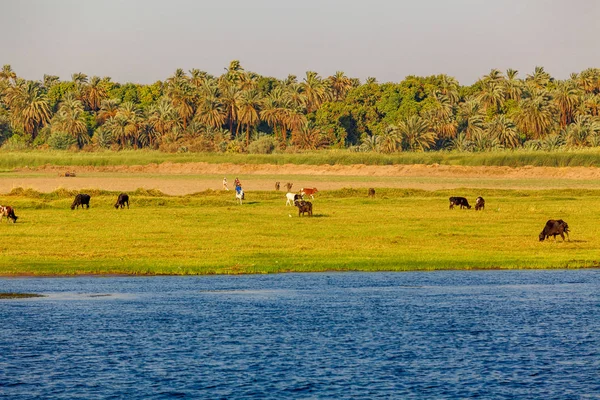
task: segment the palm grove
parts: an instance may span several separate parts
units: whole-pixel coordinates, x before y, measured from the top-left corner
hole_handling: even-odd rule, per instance
[[[109,78],[89,77],[82,73],[73,74],[71,81],[60,81],[57,76],[45,75],[42,82],[22,79],[6,64],[0,72],[0,144],[7,150],[34,147],[97,149],[151,148],[166,151],[261,152],[348,148],[354,151],[394,152],[439,150],[484,151],[521,148],[550,150],[568,147],[600,146],[600,69],[588,69],[565,80],[554,80],[541,66],[522,79],[515,70],[493,70],[471,86],[461,86],[454,78],[444,75],[425,77],[410,76],[399,83],[379,83],[372,77],[362,83],[339,72],[325,79],[311,70],[301,79],[291,75],[283,81],[244,70],[238,61],[232,61],[224,74],[216,77],[195,69],[187,73],[180,69],[167,79],[150,85],[115,83]]]

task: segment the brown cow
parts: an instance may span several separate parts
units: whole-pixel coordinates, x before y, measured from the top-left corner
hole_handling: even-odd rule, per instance
[[[287,192],[291,192],[291,189],[293,185],[294,184],[289,182],[285,184],[287,185],[286,186]]]
[[[373,188],[369,188],[368,191],[368,197],[375,197],[375,189]]]
[[[280,190],[280,182],[276,182],[275,185],[275,190],[278,191]]]
[[[559,220],[548,220],[544,228],[539,236],[539,240],[543,241],[553,235],[555,242],[556,240],[556,236],[559,235],[562,237],[563,241],[565,240],[564,233],[566,233],[569,241],[570,241],[569,234],[569,227],[567,223],[561,219]]]
[[[311,196],[312,199],[314,199],[314,194],[318,192],[318,189],[316,188],[301,188],[300,192],[302,196],[306,196],[307,195]]]
[[[302,214],[303,217],[305,213],[308,213],[309,217],[312,217],[313,213],[312,208],[312,203],[307,201],[301,200],[296,200],[294,203],[297,208],[298,206],[299,212],[299,218]]]
[[[485,200],[480,196],[476,198],[476,203],[475,208],[476,212],[478,210],[484,210],[485,204]]]

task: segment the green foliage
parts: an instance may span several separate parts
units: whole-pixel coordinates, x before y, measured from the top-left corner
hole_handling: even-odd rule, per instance
[[[274,151],[275,147],[275,141],[272,137],[268,136],[263,136],[249,144],[248,151],[251,154],[270,154]]]
[[[66,150],[73,146],[77,144],[77,139],[70,134],[65,132],[55,132],[50,134],[47,140],[48,145],[53,149],[58,150]]]
[[[424,120],[435,139],[425,146],[403,143],[405,151],[443,150],[450,146],[468,151],[488,151],[500,148],[553,149],[556,145],[544,146],[545,139],[563,131],[568,147],[595,147],[600,141],[595,129],[590,132],[587,125],[598,124],[600,113],[600,69],[591,68],[558,82],[539,66],[522,80],[514,70],[501,71],[493,69],[471,86],[462,86],[453,78],[444,74],[424,77],[410,76],[399,82],[379,83],[373,77],[363,84],[339,71],[326,78],[310,70],[301,78],[293,76],[280,80],[245,70],[238,60],[234,60],[221,76],[215,77],[196,69],[186,72],[180,68],[170,77],[150,85],[111,82],[109,78],[89,77],[83,73],[74,73],[71,81],[60,82],[57,77],[45,75],[43,83],[21,79],[13,71],[0,77],[0,142],[11,136],[13,128],[32,136],[34,146],[42,147],[47,143],[37,136],[42,128],[51,122],[59,131],[76,132],[80,148],[100,129],[110,133],[115,148],[158,148],[168,151],[207,151],[211,146],[209,140],[189,140],[210,129],[228,129],[236,139],[244,136],[246,143],[232,144],[222,142],[212,148],[234,152],[246,151],[251,138],[266,134],[275,138],[279,149],[359,148],[371,137],[390,144],[387,128],[418,117]],[[82,113],[57,117],[62,103],[81,102]],[[108,141],[92,141],[92,146],[106,148]],[[390,146],[378,146],[379,151],[390,151]],[[587,124],[576,123],[583,118],[591,119]],[[77,125],[84,122],[87,133]]]

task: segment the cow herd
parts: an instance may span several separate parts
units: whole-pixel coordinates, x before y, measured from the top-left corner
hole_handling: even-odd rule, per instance
[[[289,192],[286,195],[286,206],[294,204],[298,209],[298,215],[303,216],[307,213],[309,217],[313,215],[313,208],[311,202],[304,200],[304,196],[310,196],[314,201],[314,194],[318,192],[317,188],[302,188],[299,193],[291,193],[292,182],[285,185]],[[539,240],[543,241],[551,236],[556,240],[556,236],[560,235],[564,242],[566,233],[568,241],[570,229],[567,223],[561,219],[557,220],[547,220],[547,222],[539,236]],[[73,202],[70,207],[73,210],[81,206],[82,210],[85,207],[89,209],[91,196],[85,193],[81,193],[76,195]],[[5,216],[7,220],[16,223],[18,218],[13,207],[0,205],[0,223]],[[468,201],[465,197],[454,196],[449,198],[449,209],[454,209],[455,206],[468,209],[472,208]],[[120,193],[114,206],[117,209],[126,207],[129,208],[129,196],[125,193]],[[485,200],[480,195],[475,202],[475,211],[484,210],[485,206]],[[241,205],[244,195],[243,190],[236,194],[236,199]],[[368,188],[368,197],[375,197],[375,188]],[[280,187],[280,182],[276,182],[275,187],[277,191]]]
[[[556,240],[556,236],[559,235],[565,240],[564,234],[567,233],[567,238],[570,242],[569,233],[569,227],[567,223],[561,219],[559,220],[548,220],[544,228],[539,236],[539,240],[543,241],[551,236]],[[461,209],[465,208],[472,209],[465,197],[450,197],[449,200],[450,205],[449,208],[452,209],[456,206],[460,206]],[[475,210],[484,210],[485,206],[485,200],[480,196],[476,198]]]

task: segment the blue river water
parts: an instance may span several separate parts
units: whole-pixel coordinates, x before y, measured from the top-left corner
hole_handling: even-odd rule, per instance
[[[234,399],[291,399],[320,398],[343,399],[483,398],[530,399],[579,399],[600,398],[600,269],[531,271],[450,271],[446,272],[285,274],[260,276],[52,278],[0,279],[0,292],[33,292],[47,295],[43,298],[0,301],[0,397],[14,399],[152,399],[175,398]]]

